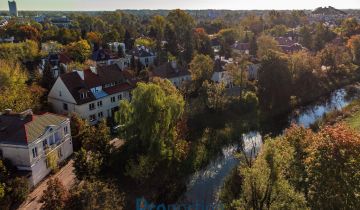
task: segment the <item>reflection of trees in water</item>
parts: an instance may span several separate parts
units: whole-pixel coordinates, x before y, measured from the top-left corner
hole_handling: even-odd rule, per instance
[[[297,114],[294,113],[274,118],[260,123],[258,132],[249,132],[241,137],[239,136],[242,129],[234,129],[238,131],[238,137],[228,143],[232,142],[234,145],[225,147],[221,150],[223,154],[220,154],[204,169],[194,174],[191,179],[187,192],[185,195],[187,201],[191,202],[202,201],[216,204],[217,200],[217,194],[225,179],[232,169],[238,164],[239,160],[235,158],[234,152],[241,152],[243,147],[246,154],[249,155],[256,154],[262,143],[262,136],[268,135],[273,136],[277,136],[283,132],[285,128],[289,127],[291,122],[303,124],[308,126],[329,111],[342,108],[353,98],[355,97],[347,98],[347,93],[343,88],[325,97],[321,97],[317,102],[298,109]],[[255,152],[251,152],[255,145]],[[243,139],[244,144],[241,143]]]

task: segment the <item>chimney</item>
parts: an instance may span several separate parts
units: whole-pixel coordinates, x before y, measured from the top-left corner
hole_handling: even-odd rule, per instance
[[[173,69],[177,69],[177,64],[176,60],[172,60],[171,62],[170,60],[170,64]]]
[[[27,109],[29,110],[26,110],[20,113],[21,117],[21,120],[24,120],[27,116],[32,115],[33,115],[33,113],[32,109]]]
[[[81,79],[82,80],[84,80],[84,72],[80,70],[73,70],[77,72]]]
[[[91,73],[92,71],[94,74],[98,74],[97,69],[96,67],[92,66],[90,66]]]

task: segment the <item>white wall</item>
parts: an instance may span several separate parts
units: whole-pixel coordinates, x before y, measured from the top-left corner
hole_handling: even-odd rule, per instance
[[[170,81],[178,88],[186,81],[187,81],[191,80],[191,76],[189,75],[185,75],[180,77],[169,78]]]
[[[223,82],[226,85],[224,86],[228,86],[231,85],[232,81],[231,77],[228,72],[224,71],[220,72],[214,72],[212,78],[213,81],[219,83]]]
[[[60,77],[58,77],[55,83],[51,89],[48,96],[48,101],[52,106],[55,112],[61,114],[67,113],[68,112],[72,110],[74,110],[75,100],[70,93]],[[68,105],[68,109],[69,111],[64,110],[63,107],[63,103],[69,104]],[[61,96],[60,94],[61,91]]]

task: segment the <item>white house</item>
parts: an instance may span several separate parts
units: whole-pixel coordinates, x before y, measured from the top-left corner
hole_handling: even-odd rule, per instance
[[[156,56],[154,52],[153,52],[149,49],[143,46],[137,46],[132,50],[131,50],[130,54],[134,57],[135,61],[139,61],[144,67],[149,67],[147,66],[153,65],[156,58]]]
[[[106,118],[113,118],[114,112],[118,111],[118,107],[120,100],[130,100],[130,92],[133,87],[132,83],[130,82],[131,78],[127,71],[123,71],[115,64],[108,66],[102,66],[94,67],[81,71],[76,71],[64,74],[59,77],[50,91],[48,97],[48,101],[52,106],[55,112],[61,114],[76,113],[81,117],[88,120],[91,124],[95,124],[100,120]]]
[[[258,71],[261,65],[259,64],[250,64],[248,67],[248,79],[251,80],[257,80],[258,78]]]
[[[57,164],[68,158],[73,152],[73,150],[69,118],[51,113],[47,113],[40,115],[34,115],[31,110],[20,113],[12,113],[10,109],[5,112],[0,114],[0,157],[9,159],[13,165],[17,167],[18,170],[28,172],[28,178],[31,186],[38,184],[43,178],[49,174],[51,170],[48,155],[54,155],[57,157]]]
[[[165,78],[169,80],[178,88],[185,82],[191,80],[191,76],[190,73],[186,67],[181,66],[177,65],[176,61],[173,61],[165,63],[162,65],[157,67],[152,71],[152,75],[150,76]]]
[[[233,85],[233,80],[229,72],[227,71],[226,70],[225,66],[231,63],[233,63],[233,61],[230,57],[230,59],[226,59],[223,57],[216,56],[214,64],[214,72],[212,76],[212,80],[215,82],[219,83],[223,83],[226,87],[232,87]]]

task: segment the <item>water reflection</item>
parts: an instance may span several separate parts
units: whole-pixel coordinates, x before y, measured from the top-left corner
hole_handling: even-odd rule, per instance
[[[234,155],[240,145],[233,145],[225,147],[222,151],[223,155],[212,162],[204,169],[198,172],[193,175],[189,184],[188,185],[188,189],[185,195],[185,200],[194,203],[197,201],[205,202],[207,204],[218,204],[218,193],[226,177],[231,171],[235,167],[239,164],[238,160]],[[319,102],[302,108],[290,115],[288,120],[282,120],[286,123],[279,123],[282,127],[277,129],[282,131],[292,122],[303,126],[308,127],[325,114],[335,109],[341,109],[354,99],[354,97],[348,98],[345,89],[341,89],[334,92],[326,99],[320,99]],[[262,143],[262,137],[259,131],[255,131],[243,135],[244,147],[247,154],[249,156],[254,145],[257,151],[259,150]],[[273,130],[270,132],[278,133],[278,131]],[[275,123],[282,121],[274,120]]]

